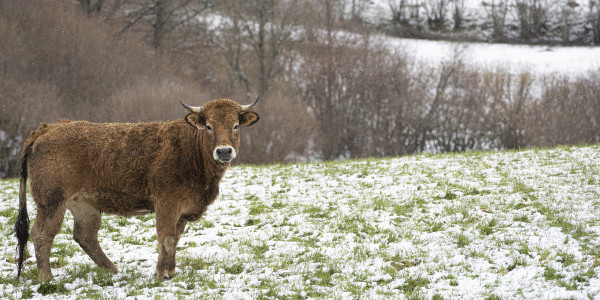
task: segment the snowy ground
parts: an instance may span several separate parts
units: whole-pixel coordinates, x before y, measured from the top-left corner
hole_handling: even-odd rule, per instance
[[[359,299],[399,299],[421,297],[427,299],[557,299],[586,299],[600,296],[600,145],[593,146],[511,152],[408,156],[400,158],[281,166],[239,166],[230,169],[223,181],[221,194],[204,218],[188,227],[178,246],[178,275],[168,282],[152,279],[157,256],[153,215],[128,218],[105,216],[100,234],[101,245],[122,272],[115,276],[99,271],[72,239],[72,218],[69,214],[53,246],[52,262],[55,280],[49,283],[37,283],[34,257],[27,259],[23,280],[15,280],[13,224],[16,215],[18,184],[16,180],[0,181],[0,298],[40,297],[53,298],[176,298],[180,296],[233,299],[298,299],[321,298]],[[36,214],[30,198],[30,218]]]
[[[529,72],[538,76],[560,76],[564,75],[568,77],[587,76],[591,71],[600,72],[600,47],[560,47],[477,43],[462,43],[394,38],[389,38],[388,42],[392,49],[398,49],[409,54],[418,60],[433,66],[437,66],[442,62],[450,60],[457,50],[462,52],[461,58],[469,66],[473,68],[485,68],[491,70],[501,68],[511,73]]]

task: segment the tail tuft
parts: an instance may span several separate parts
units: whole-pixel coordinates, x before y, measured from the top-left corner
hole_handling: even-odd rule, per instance
[[[29,220],[26,202],[26,184],[28,175],[27,170],[27,160],[36,137],[33,132],[28,140],[26,140],[24,148],[21,155],[21,166],[19,175],[20,179],[19,204],[19,213],[14,227],[15,231],[15,235],[18,241],[16,252],[17,260],[16,258],[17,266],[17,278],[20,277],[25,256],[26,247],[29,236]]]
[[[26,207],[24,209],[20,210],[15,225],[15,235],[18,241],[17,250],[16,249],[17,257],[17,278],[19,278],[21,274],[23,264],[25,256],[27,242],[29,237],[29,220]]]

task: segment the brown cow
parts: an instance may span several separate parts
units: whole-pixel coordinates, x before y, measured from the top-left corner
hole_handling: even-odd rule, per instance
[[[250,109],[258,102],[259,97],[250,105],[240,105],[229,99],[213,100],[200,107],[192,107],[181,103],[190,112],[182,119],[165,122],[133,123],[110,123],[102,124],[83,121],[62,121],[51,124],[44,124],[29,136],[21,153],[19,212],[15,227],[18,244],[17,270],[20,277],[28,235],[29,225],[26,204],[26,180],[29,175],[31,193],[37,205],[37,216],[31,232],[35,248],[39,280],[52,278],[49,257],[52,241],[60,229],[66,209],[70,210],[74,218],[73,238],[99,267],[117,273],[118,269],[106,256],[99,245],[97,235],[101,221],[101,213],[130,216],[155,212],[159,253],[155,276],[162,278],[171,278],[175,273],[175,252],[178,241],[188,221],[198,220],[218,195],[219,183],[231,160],[235,158],[240,142],[240,126],[250,126],[259,120],[259,115]]]

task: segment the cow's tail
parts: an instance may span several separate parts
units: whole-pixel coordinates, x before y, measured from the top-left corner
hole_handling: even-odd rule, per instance
[[[28,216],[26,199],[28,171],[27,168],[27,162],[28,158],[31,153],[34,143],[41,134],[46,131],[47,125],[43,124],[37,131],[32,132],[25,142],[21,155],[21,162],[19,174],[20,179],[19,202],[19,211],[15,226],[15,235],[18,241],[17,250],[17,257],[16,261],[17,265],[17,278],[20,277],[25,256],[26,245],[29,237],[29,218]]]

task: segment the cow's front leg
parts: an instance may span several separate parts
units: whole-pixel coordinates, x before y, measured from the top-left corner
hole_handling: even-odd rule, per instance
[[[180,235],[179,230],[183,231],[185,224],[180,225],[180,214],[172,208],[167,208],[159,209],[157,206],[156,211],[156,219],[157,235],[159,254],[156,270],[156,278],[169,279],[175,275],[175,255],[177,243]]]

